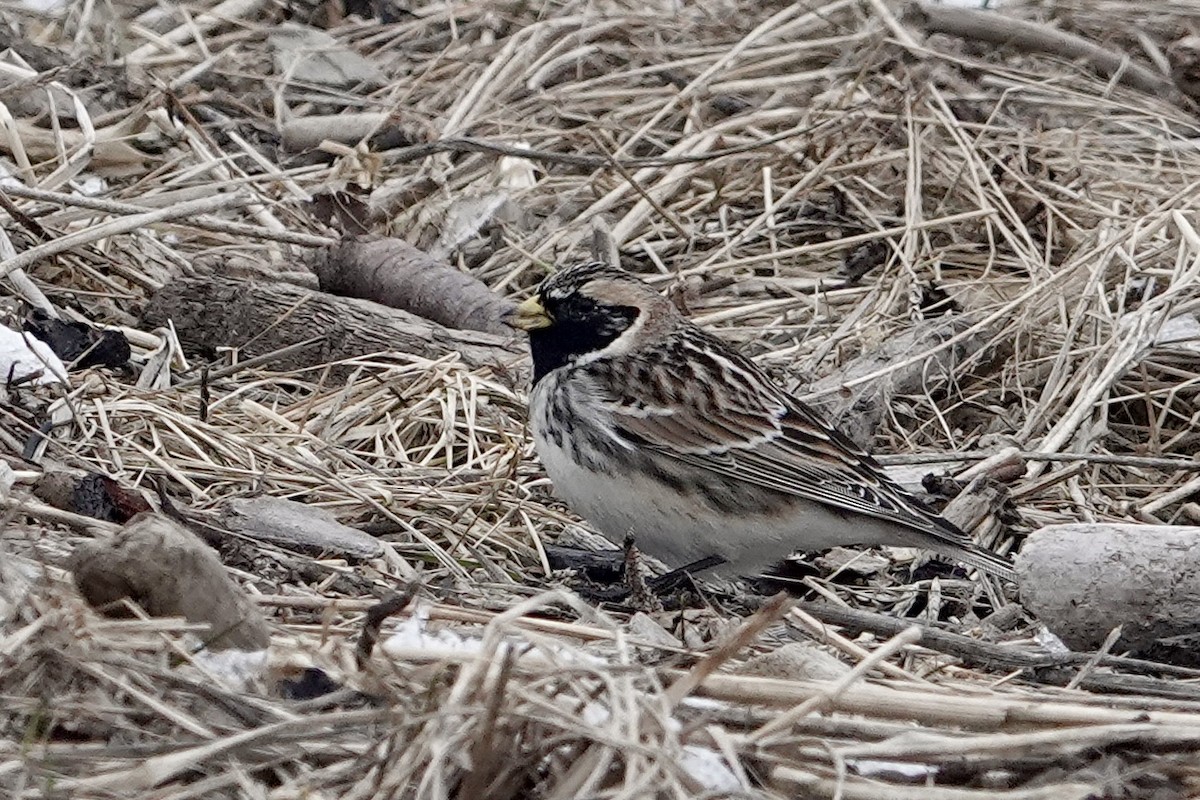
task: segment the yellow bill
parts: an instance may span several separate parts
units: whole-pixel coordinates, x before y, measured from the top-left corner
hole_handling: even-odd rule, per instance
[[[519,304],[512,319],[513,326],[524,331],[532,331],[549,327],[553,324],[553,320],[542,304],[539,296],[535,295]]]

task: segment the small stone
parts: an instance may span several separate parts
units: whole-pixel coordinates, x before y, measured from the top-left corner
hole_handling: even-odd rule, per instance
[[[769,652],[750,658],[739,670],[741,674],[783,679],[822,680],[835,680],[849,673],[851,668],[837,658],[809,642],[791,642]]]
[[[651,646],[647,647],[639,646],[635,648],[641,661],[646,662],[659,658],[663,653],[663,649],[676,650],[683,647],[682,642],[666,630],[651,616],[643,612],[637,612],[629,619],[628,630],[631,638],[636,640],[639,645],[644,643]]]
[[[167,517],[149,512],[136,516],[113,537],[80,544],[69,561],[76,586],[83,598],[100,612],[119,615],[124,611],[119,602],[126,598],[140,605],[151,617],[185,617],[189,622],[208,626],[200,637],[209,649],[264,649],[270,642],[270,630],[259,608],[230,576],[212,548],[192,532]]]
[[[1142,651],[1158,640],[1193,633],[1200,618],[1200,527],[1119,523],[1071,523],[1044,527],[1029,536],[1015,562],[1022,605],[1030,611],[1069,647],[1082,652],[1100,647],[1115,627],[1123,628],[1114,650]]]

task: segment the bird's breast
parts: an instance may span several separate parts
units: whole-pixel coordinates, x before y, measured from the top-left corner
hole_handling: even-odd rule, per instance
[[[569,465],[577,465],[587,472],[611,474],[631,448],[615,431],[611,423],[611,414],[599,400],[599,394],[587,379],[568,370],[559,370],[543,379],[534,389],[530,397],[530,419],[536,449],[552,480],[558,482],[555,473]]]

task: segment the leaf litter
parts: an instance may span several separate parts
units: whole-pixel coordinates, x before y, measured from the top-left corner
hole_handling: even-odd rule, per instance
[[[594,219],[603,217],[619,260],[666,290],[801,394],[829,400],[871,388],[908,364],[853,370],[856,359],[948,310],[966,324],[909,354],[910,364],[948,364],[890,395],[871,438],[878,453],[932,455],[953,477],[1009,447],[1023,468],[1007,473],[1015,515],[994,544],[1009,550],[1042,524],[1083,519],[1195,523],[1198,367],[1189,339],[1200,306],[1196,107],[1185,96],[1146,92],[1070,58],[922,32],[891,2],[490,2],[410,6],[229,0],[186,7],[72,3],[48,14],[10,2],[3,6],[4,279],[0,286],[8,329],[20,330],[20,306],[68,308],[71,319],[124,332],[133,351],[127,369],[74,371],[65,385],[5,385],[0,435],[7,472],[0,577],[1,784],[11,797],[729,797],[954,798],[1185,797],[1197,792],[1200,708],[1193,670],[1099,654],[1070,661],[1011,602],[987,619],[973,582],[908,569],[914,553],[889,552],[894,568],[854,572],[853,558],[803,578],[806,589],[845,612],[834,627],[799,605],[676,609],[654,615],[655,636],[635,634],[628,609],[584,601],[549,570],[548,545],[591,538],[554,496],[531,454],[521,384],[449,352],[373,352],[277,371],[268,355],[240,366],[233,351],[185,352],[171,324],[143,324],[141,308],[178,277],[250,270],[255,280],[290,280],[311,250],[363,229],[424,244],[510,302],[562,261],[588,257]],[[58,507],[30,492],[41,471],[20,456],[105,475],[153,500],[156,484],[194,513],[259,494],[302,501],[380,536],[385,554],[358,565],[257,544],[225,567],[272,624],[271,648],[239,657],[198,649],[195,627],[181,618],[100,617],[79,598],[65,570],[75,549],[117,526]],[[1004,2],[1003,14],[1070,31],[1165,75],[1189,31],[1188,3]],[[342,53],[372,81],[303,81],[272,49],[282,22],[318,30],[329,51],[307,55],[306,70]],[[815,642],[851,668],[839,677],[749,675],[740,664],[795,640]],[[418,598],[381,623],[380,641],[360,670],[353,652],[372,608],[410,583]],[[354,190],[336,213],[317,211],[312,198]],[[978,347],[945,363],[937,356],[968,340]],[[304,120],[312,146],[284,135]],[[874,611],[899,621],[885,634]]]

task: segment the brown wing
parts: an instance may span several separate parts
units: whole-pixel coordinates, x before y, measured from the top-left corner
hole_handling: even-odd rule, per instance
[[[754,364],[696,328],[674,346],[682,349],[670,363],[690,365],[691,375],[682,376],[659,369],[639,371],[639,381],[621,383],[638,392],[638,397],[614,395],[607,405],[614,415],[615,433],[689,465],[846,511],[889,521],[959,547],[974,548],[970,538],[890,480],[867,454],[825,422],[818,414],[774,385]],[[687,377],[687,391],[673,394],[645,384],[657,378],[676,382]],[[648,397],[663,398],[663,402],[646,402]]]

